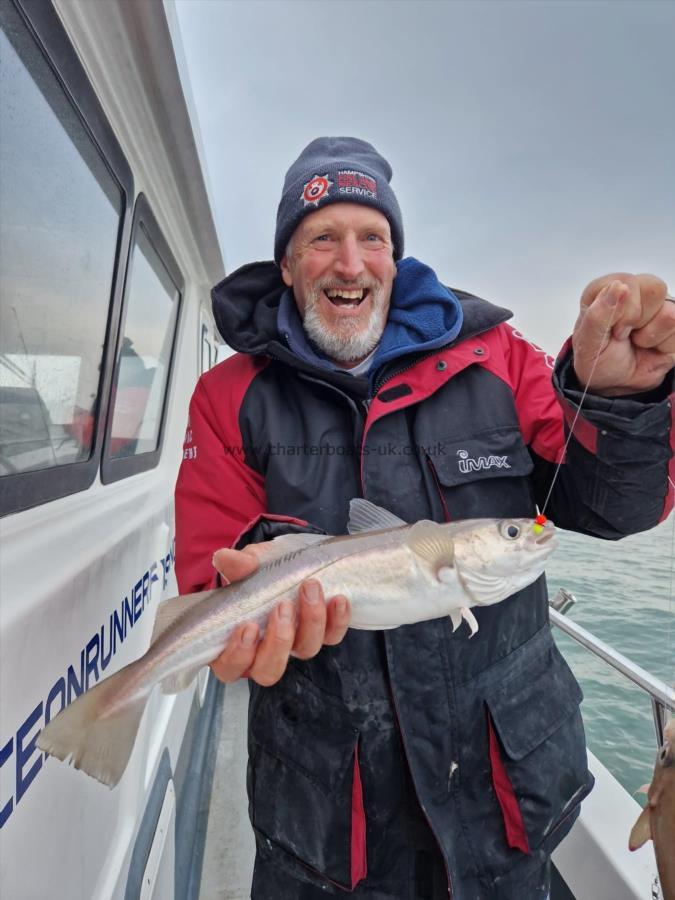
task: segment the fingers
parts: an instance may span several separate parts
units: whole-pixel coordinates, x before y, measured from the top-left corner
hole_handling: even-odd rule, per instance
[[[617,273],[597,279],[589,284],[582,294],[579,315],[573,334],[574,367],[580,382],[589,389],[610,395],[647,390],[657,385],[672,365],[672,356],[675,351],[675,305],[666,301],[667,285],[654,275],[632,275],[628,273]]]
[[[326,629],[323,643],[329,645],[336,645],[342,641],[346,633],[349,626],[351,615],[350,605],[346,597],[339,595],[331,599],[327,607],[327,618]]]
[[[350,622],[350,605],[344,596],[335,597],[326,605],[320,583],[312,579],[301,584],[297,605],[289,601],[282,601],[271,613],[266,624],[264,636],[260,641],[260,629],[256,623],[243,623],[231,637],[225,649],[210,666],[215,676],[226,683],[234,681],[243,676],[248,676],[262,686],[274,685],[285,672],[290,654],[302,659],[308,659],[316,655],[323,645],[337,645],[344,637]],[[233,581],[254,571],[258,564],[253,554],[247,561],[247,552],[223,549],[214,554],[214,563],[223,576]]]
[[[663,306],[667,292],[667,286],[663,280],[651,274],[633,275],[629,273],[617,273],[596,279],[585,288],[581,298],[581,318],[585,320],[589,316],[592,323],[604,333],[608,326],[612,325],[612,337],[618,340],[624,340],[636,329],[640,329],[650,322]]]
[[[211,668],[215,676],[220,680],[226,683],[235,681],[244,675],[252,665],[254,661],[259,637],[259,626],[254,623],[244,623],[232,635],[224,651],[211,664]]]
[[[295,637],[295,609],[294,604],[287,600],[281,602],[270,615],[267,623],[264,637],[259,647],[249,671],[249,676],[259,684],[263,686],[269,686],[276,683],[282,676],[286,668]]]
[[[293,655],[301,659],[308,659],[316,655],[323,645],[326,628],[327,612],[322,589],[320,583],[314,580],[309,580],[302,584],[299,593],[299,620],[292,651]]]
[[[665,301],[658,309],[652,318],[642,327],[631,332],[631,340],[635,346],[647,349],[655,349],[664,354],[671,354],[675,352],[675,303]]]

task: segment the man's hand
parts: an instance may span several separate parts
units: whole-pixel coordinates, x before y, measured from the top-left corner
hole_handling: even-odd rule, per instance
[[[270,615],[262,641],[258,625],[250,622],[240,625],[232,635],[225,649],[211,664],[211,668],[218,679],[224,682],[232,682],[243,676],[250,677],[260,685],[267,686],[274,684],[283,676],[290,654],[305,660],[315,656],[324,644],[335,645],[342,640],[348,628],[350,616],[349,604],[345,596],[336,596],[326,604],[321,586],[316,580],[308,580],[300,586],[298,606],[288,601],[281,602]],[[257,548],[264,548],[264,544],[253,544],[243,550],[221,549],[214,554],[213,564],[226,583],[238,581],[253,573],[259,565]]]
[[[587,286],[581,297],[580,313],[575,325],[572,339],[575,372],[581,384],[593,393],[608,396],[618,396],[647,391],[658,387],[667,373],[675,364],[675,303],[667,302],[667,286],[661,279],[649,274],[637,275],[618,273],[596,279]]]

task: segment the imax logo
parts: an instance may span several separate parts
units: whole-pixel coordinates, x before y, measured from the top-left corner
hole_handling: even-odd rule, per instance
[[[470,457],[468,451],[464,450],[458,450],[457,454],[459,458],[458,464],[460,470],[464,475],[476,471],[498,468],[510,469],[511,467],[507,460],[507,456],[480,456],[476,459]]]

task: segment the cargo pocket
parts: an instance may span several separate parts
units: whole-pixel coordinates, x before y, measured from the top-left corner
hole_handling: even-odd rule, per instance
[[[252,824],[269,853],[283,851],[300,864],[342,888],[350,891],[366,874],[365,818],[358,756],[359,736],[347,711],[338,700],[320,691],[307,679],[290,671],[280,684],[266,690],[250,726],[251,746],[249,777]],[[293,862],[286,856],[283,864],[286,869]]]
[[[439,452],[433,453],[433,447],[427,451],[427,462],[430,467],[449,519],[493,516],[502,517],[529,515],[534,508],[531,491],[527,477],[533,470],[533,463],[518,427],[504,426],[483,431],[464,439],[441,440],[438,444]],[[499,486],[493,483],[499,478]]]
[[[488,721],[488,735],[493,786],[501,809],[507,845],[528,852],[545,844],[549,853],[573,824],[581,800],[592,789],[593,779],[588,770],[583,727],[579,706],[583,694],[571,671],[556,647],[552,647],[516,676],[504,682],[486,697]]]

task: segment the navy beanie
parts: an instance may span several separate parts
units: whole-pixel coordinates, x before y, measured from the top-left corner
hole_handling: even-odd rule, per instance
[[[368,142],[351,137],[322,137],[314,140],[305,148],[287,172],[277,214],[274,254],[275,261],[279,263],[285,252],[288,241],[304,216],[331,203],[343,201],[367,205],[380,211],[389,221],[394,249],[394,259],[399,260],[403,254],[404,239],[401,211],[389,183],[392,176],[391,166]]]

